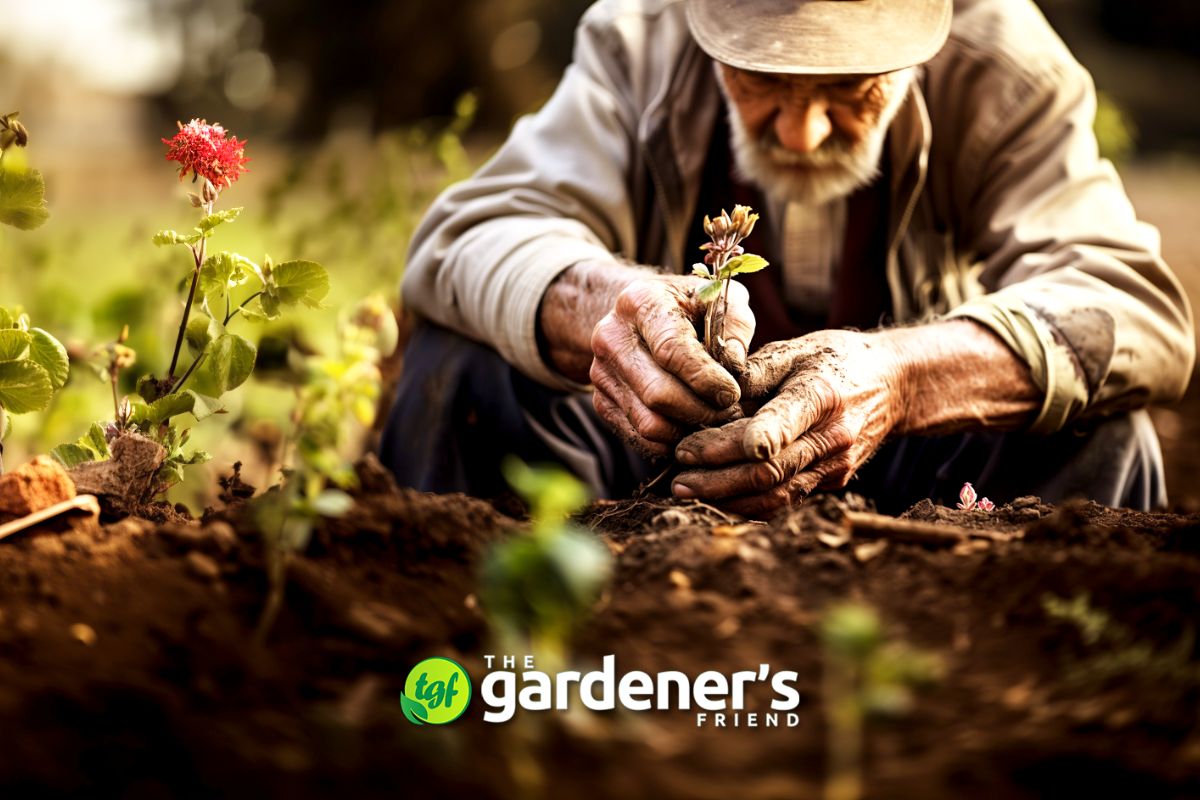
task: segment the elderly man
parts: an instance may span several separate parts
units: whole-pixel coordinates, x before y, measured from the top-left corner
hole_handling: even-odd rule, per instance
[[[669,491],[751,515],[764,516],[819,489],[857,488],[891,511],[926,496],[946,502],[969,480],[1000,502],[1029,492],[1056,501],[1075,495],[1142,509],[1166,502],[1158,444],[1143,405],[1181,396],[1195,360],[1191,311],[1179,284],[1160,257],[1157,231],[1138,221],[1111,165],[1099,158],[1091,124],[1096,102],[1090,79],[1029,0],[601,0],[580,22],[573,63],[543,110],[519,122],[498,154],[471,179],[440,196],[416,234],[403,288],[406,302],[425,320],[407,349],[403,383],[383,441],[383,457],[407,486],[487,495],[501,488],[496,465],[505,453],[564,462],[603,495],[618,495],[677,460]],[[698,219],[740,202],[763,212],[748,245],[774,264],[732,288],[720,364],[698,340],[700,278],[683,276],[705,238]]]

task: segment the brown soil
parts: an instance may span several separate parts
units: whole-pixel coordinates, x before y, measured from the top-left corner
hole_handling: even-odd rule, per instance
[[[475,595],[475,565],[483,547],[520,525],[477,500],[396,490],[377,468],[365,467],[361,501],[348,517],[323,528],[289,570],[285,606],[264,644],[253,641],[267,589],[260,545],[234,507],[201,525],[156,525],[131,518],[97,527],[20,534],[0,544],[0,786],[1,797],[89,792],[131,797],[404,795],[511,797],[542,779],[545,797],[767,798],[816,795],[824,781],[827,746],[817,623],[829,605],[854,598],[878,609],[892,638],[938,654],[945,672],[904,717],[868,724],[865,760],[867,797],[1037,797],[1071,788],[1072,795],[1194,796],[1200,792],[1200,673],[1193,637],[1200,590],[1200,517],[1120,512],[1088,504],[1055,509],[1027,498],[988,514],[917,505],[909,518],[1026,533],[1022,540],[941,547],[891,542],[880,548],[842,540],[837,501],[821,498],[768,524],[739,525],[703,505],[654,501],[598,504],[583,516],[616,554],[616,573],[590,624],[576,637],[576,658],[587,669],[615,653],[619,670],[737,671],[764,664],[797,671],[802,699],[795,728],[697,728],[694,712],[518,713],[519,724],[484,724],[479,699],[451,726],[417,728],[404,719],[398,698],[409,668],[426,655],[455,657],[478,682],[492,647]],[[1084,595],[1132,640],[1087,644],[1078,626],[1048,617],[1043,600]],[[749,692],[749,710],[764,710],[766,700]]]

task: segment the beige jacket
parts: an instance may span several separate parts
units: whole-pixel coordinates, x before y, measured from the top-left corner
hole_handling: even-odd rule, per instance
[[[1181,286],[1160,256],[1158,232],[1137,219],[1112,164],[1100,159],[1091,126],[1096,104],[1091,80],[1029,0],[958,1],[949,42],[926,66],[890,131],[891,194],[887,274],[897,322],[966,316],[991,328],[1027,362],[1046,399],[1032,429],[1049,433],[1084,415],[1104,414],[1180,397],[1186,387],[1195,357],[1192,313]],[[561,271],[578,262],[631,260],[684,272],[684,251],[715,116],[722,106],[711,62],[689,37],[681,0],[601,0],[586,13],[578,30],[574,60],[554,95],[540,111],[519,121],[501,149],[473,178],[450,188],[435,202],[415,236],[402,290],[407,304],[419,314],[490,346],[528,375],[551,386],[573,387],[542,362],[535,333],[542,293]]]

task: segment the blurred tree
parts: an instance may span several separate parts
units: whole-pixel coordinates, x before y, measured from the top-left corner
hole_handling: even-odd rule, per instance
[[[363,125],[377,131],[434,116],[453,116],[456,97],[475,88],[480,96],[479,122],[485,126],[506,127],[516,115],[530,109],[548,96],[570,56],[574,26],[590,0],[359,0],[349,5],[287,0],[153,0],[158,14],[178,18],[184,51],[183,72],[175,87],[157,99],[165,117],[192,116],[202,106],[210,116],[241,129],[265,125],[300,139],[319,139],[335,124]]]

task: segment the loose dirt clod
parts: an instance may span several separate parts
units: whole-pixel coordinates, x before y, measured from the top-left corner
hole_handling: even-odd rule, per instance
[[[37,456],[31,461],[0,477],[0,522],[27,515],[72,498],[76,495],[76,485],[63,467],[49,456]]]

